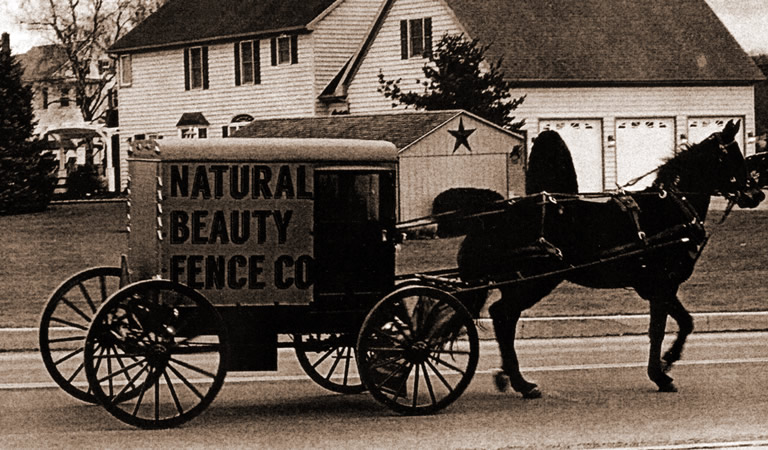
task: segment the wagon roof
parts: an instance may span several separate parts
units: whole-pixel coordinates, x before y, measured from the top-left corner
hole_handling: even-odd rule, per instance
[[[134,158],[153,158],[172,161],[202,161],[211,162],[224,161],[293,162],[339,163],[352,164],[381,163],[395,163],[397,159],[397,150],[392,143],[383,141],[339,139],[239,138],[200,139],[202,140],[180,139],[168,139],[141,141],[134,143]]]

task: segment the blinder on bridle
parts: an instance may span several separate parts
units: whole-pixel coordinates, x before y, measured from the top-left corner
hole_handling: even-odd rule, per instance
[[[723,143],[721,133],[717,133],[709,138],[716,139],[719,149],[718,158],[720,163],[740,163],[743,169],[739,173],[733,174],[726,174],[727,179],[719,189],[720,193],[728,200],[728,204],[724,219],[736,204],[741,208],[755,208],[765,199],[765,195],[759,188],[754,180],[747,176],[745,162],[737,141],[734,139],[728,143]]]

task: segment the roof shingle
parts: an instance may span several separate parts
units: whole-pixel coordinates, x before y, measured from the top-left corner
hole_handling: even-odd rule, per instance
[[[262,34],[306,27],[314,19],[333,4],[336,0],[171,0],[115,43],[109,50],[116,53],[151,48],[159,48],[193,42],[202,42],[230,37]]]
[[[503,69],[509,78],[525,83],[618,82],[626,83],[669,82],[739,82],[760,80],[764,77],[704,0],[483,0],[445,0],[472,37],[491,45],[487,55],[493,60],[503,57]]]

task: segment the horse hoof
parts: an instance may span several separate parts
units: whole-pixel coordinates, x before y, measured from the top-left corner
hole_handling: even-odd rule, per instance
[[[494,380],[496,388],[500,392],[505,392],[509,387],[510,381],[509,383],[509,378],[503,371],[499,371],[494,374]]]
[[[521,393],[523,398],[526,399],[537,399],[542,397],[542,393],[538,388],[538,387],[534,385],[535,386],[525,392]]]
[[[666,384],[660,385],[659,386],[658,392],[669,393],[673,393],[678,392],[678,391],[677,387],[671,382]]]
[[[673,362],[662,360],[661,365],[661,369],[664,374],[665,372],[665,374],[670,372],[673,366]]]

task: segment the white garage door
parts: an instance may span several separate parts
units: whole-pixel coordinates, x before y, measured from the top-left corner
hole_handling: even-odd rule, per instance
[[[617,119],[616,124],[616,144],[617,182],[619,186],[623,186],[631,180],[651,171],[663,163],[667,157],[674,156],[675,142],[675,121],[671,118],[665,119],[650,118],[646,119]],[[627,190],[639,190],[649,186],[656,177],[652,174],[639,181]]]
[[[744,150],[744,122],[743,118],[735,117],[730,117],[702,118],[690,117],[688,120],[688,140],[690,144],[701,142],[713,133],[721,131],[725,125],[730,120],[740,120],[741,126],[738,133],[736,139],[743,152]]]
[[[578,179],[579,192],[601,192],[603,188],[603,160],[602,137],[602,120],[589,120],[570,119],[568,120],[543,120],[539,122],[539,132],[547,130],[553,130],[559,133],[571,152]]]

